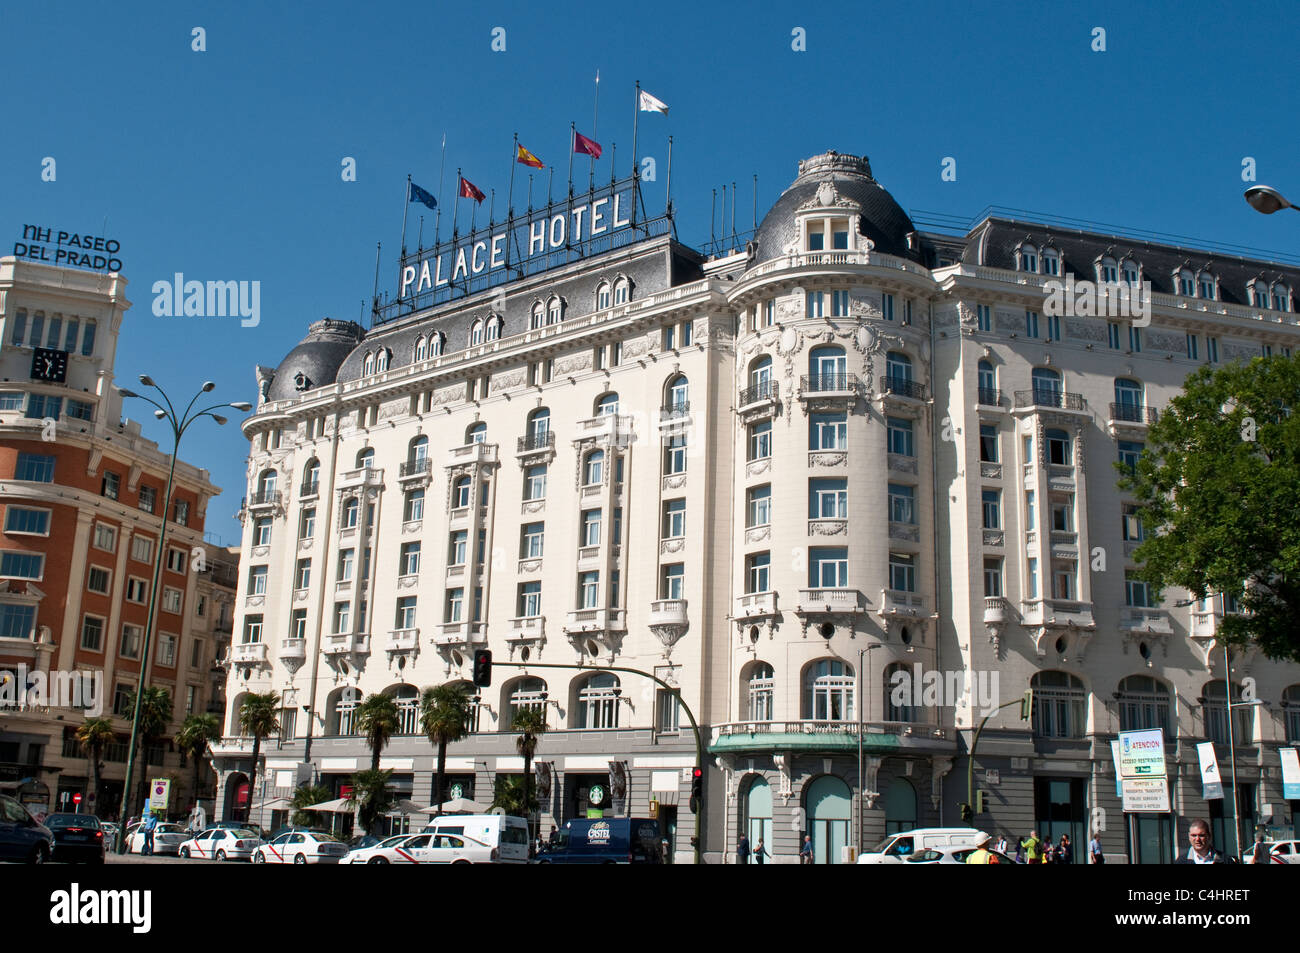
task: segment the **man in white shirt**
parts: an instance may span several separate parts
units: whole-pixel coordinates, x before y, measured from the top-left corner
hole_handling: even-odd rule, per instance
[[[1213,848],[1208,821],[1199,818],[1192,821],[1188,833],[1190,847],[1186,855],[1175,861],[1179,864],[1223,864],[1229,862],[1222,853]]]

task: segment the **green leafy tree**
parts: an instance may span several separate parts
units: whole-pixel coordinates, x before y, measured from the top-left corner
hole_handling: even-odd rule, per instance
[[[331,790],[323,785],[309,784],[303,784],[296,789],[291,800],[294,811],[291,822],[295,825],[311,827],[321,826],[322,822],[318,812],[306,810],[310,805],[321,803],[331,798]]]
[[[95,812],[99,812],[100,776],[104,749],[115,740],[115,734],[111,718],[87,718],[76,730],[75,736],[82,750],[87,756],[89,762],[91,778],[91,788],[88,793],[92,799]],[[87,811],[92,808],[92,804],[86,804]]]
[[[492,807],[502,809],[506,814],[526,819],[537,808],[536,801],[529,802],[526,797],[524,777],[509,775],[499,775],[496,780]]]
[[[365,737],[367,745],[371,748],[371,771],[378,771],[381,753],[391,737],[400,728],[400,718],[395,702],[390,696],[383,694],[374,694],[365,698],[356,708],[356,720],[358,728]]]
[[[354,773],[351,779],[353,789],[348,798],[356,804],[357,821],[360,827],[368,833],[374,833],[379,820],[395,803],[395,798],[388,786],[393,771],[372,769]]]
[[[547,729],[545,711],[542,707],[527,706],[514,711],[510,730],[518,733],[516,740],[516,748],[524,760],[523,785],[523,803],[530,806],[528,820],[531,832],[532,824],[532,812],[536,809],[532,793],[532,763],[540,737]]]
[[[194,760],[194,774],[193,795],[196,802],[199,796],[202,759],[212,741],[218,740],[221,736],[220,725],[215,715],[210,713],[189,714],[173,739],[184,757]]]
[[[240,730],[244,735],[253,737],[252,761],[250,769],[249,806],[250,818],[256,792],[256,779],[262,739],[279,734],[280,726],[278,718],[281,702],[279,693],[273,691],[264,693],[251,693],[245,696],[240,710],[239,719]]]
[[[1300,406],[1300,359],[1275,356],[1213,370],[1207,366],[1189,376],[1181,393],[1149,428],[1147,446],[1132,472],[1120,465],[1120,488],[1133,492],[1147,537],[1133,555],[1142,564],[1136,575],[1156,587],[1179,586],[1199,600],[1214,591],[1239,599],[1244,612],[1225,616],[1219,634],[1226,643],[1244,645],[1253,642],[1270,658],[1300,660],[1300,628],[1294,623],[1300,612],[1300,415],[1291,412]]]
[[[446,683],[424,690],[421,704],[421,729],[437,749],[437,763],[435,779],[435,806],[440,806],[445,800],[445,777],[446,745],[462,740],[468,735],[472,722],[471,701],[463,685],[456,683]]]
[[[149,750],[166,736],[168,727],[172,720],[172,699],[167,689],[154,686],[144,687],[138,701],[139,713],[138,733],[140,784],[138,791],[138,803],[142,806],[148,793],[149,778],[148,765]]]

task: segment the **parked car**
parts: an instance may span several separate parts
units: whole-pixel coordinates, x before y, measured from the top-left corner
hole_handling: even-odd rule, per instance
[[[392,836],[381,841],[370,838],[374,843],[365,846],[352,848],[339,863],[346,864],[364,864],[368,863],[379,864],[411,862],[410,858],[395,850],[406,842],[422,837],[427,839],[428,835],[423,835],[406,833]]]
[[[225,821],[218,821],[207,826],[210,828],[215,828],[245,830],[251,831],[264,840],[269,840],[266,831],[258,825],[244,821],[230,820]]]
[[[233,860],[251,860],[254,851],[264,842],[254,831],[248,829],[210,828],[179,845],[179,856],[188,858],[192,856],[220,861]]]
[[[889,835],[871,851],[859,854],[857,864],[900,863],[913,854],[926,849],[941,850],[948,847],[965,847],[973,849],[984,832],[971,828],[921,828]]]
[[[350,851],[369,848],[376,846],[385,840],[368,833],[364,833],[355,835],[347,841],[347,845]],[[404,835],[394,835],[386,840],[391,840],[395,837],[409,836],[410,832]]]
[[[24,861],[30,863],[45,863],[51,859],[54,848],[53,834],[47,827],[37,822],[34,816],[18,801],[6,795],[0,795],[0,860]]]
[[[500,814],[482,814],[478,815],[445,815],[437,817],[423,828],[421,833],[432,834],[441,837],[430,844],[426,862],[514,863],[525,864],[529,862],[529,843],[527,823],[521,818]],[[448,837],[465,840],[460,846],[444,839]]]
[[[657,820],[646,818],[608,818],[604,819],[574,819],[566,822],[551,843],[544,845],[535,861],[542,864],[559,863],[588,864],[615,863],[650,864],[662,863],[660,827]]]
[[[175,823],[166,822],[157,824],[154,831],[153,844],[153,853],[157,855],[178,855],[179,845],[192,836],[185,828]],[[138,821],[127,829],[128,853],[142,853],[144,844],[144,830]]]
[[[969,846],[950,846],[935,848],[924,848],[905,857],[905,864],[965,864],[968,858],[977,848]],[[989,847],[990,863],[1015,865],[1014,859]]]
[[[46,818],[44,824],[52,832],[54,843],[54,860],[61,862],[83,862],[103,864],[109,843],[100,820],[92,814],[58,813]]]
[[[254,863],[305,864],[339,863],[348,852],[345,844],[328,834],[306,831],[295,831],[284,833],[256,849],[252,859]]]

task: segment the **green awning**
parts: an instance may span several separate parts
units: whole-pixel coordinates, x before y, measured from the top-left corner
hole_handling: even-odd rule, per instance
[[[856,734],[844,732],[821,733],[769,732],[735,733],[721,736],[709,748],[709,752],[717,754],[732,754],[750,752],[790,751],[813,752],[819,751],[840,753],[857,751],[858,743]],[[866,733],[863,738],[863,751],[873,753],[894,753],[904,747],[898,735],[883,733]]]

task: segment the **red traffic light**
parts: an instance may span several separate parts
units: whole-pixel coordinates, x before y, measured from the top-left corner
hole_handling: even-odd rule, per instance
[[[481,687],[488,687],[491,683],[492,655],[491,651],[486,649],[479,649],[474,652],[472,671],[472,680],[475,685]]]
[[[692,770],[692,780],[698,780],[702,779],[703,775],[702,768],[698,767],[694,767]]]

